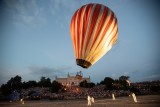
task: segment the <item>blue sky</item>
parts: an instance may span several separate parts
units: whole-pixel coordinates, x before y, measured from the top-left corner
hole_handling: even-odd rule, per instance
[[[159,10],[160,2],[153,0],[98,0],[87,0],[89,1],[72,0],[66,1],[68,0],[2,0],[0,3],[0,11],[1,15],[0,20],[1,25],[0,26],[0,59],[0,84],[5,83],[12,77],[19,75],[22,77],[22,81],[34,80],[39,81],[41,76],[49,77],[52,80],[54,80],[55,76],[62,77],[66,77],[69,71],[71,75],[75,75],[80,69],[83,73],[83,76],[86,77],[90,76],[92,82],[99,82],[105,78],[103,77],[112,77],[114,80],[123,75],[130,76],[130,80],[133,82],[143,81],[158,80],[160,77],[160,53],[159,49],[160,29],[160,14]],[[76,10],[83,5],[91,2],[94,3],[100,3],[105,5],[112,9],[116,15],[118,20],[118,27],[119,31],[118,40],[117,44],[103,57],[96,63],[88,69],[84,69],[76,65],[74,53],[72,43],[70,36],[70,23],[72,16]]]

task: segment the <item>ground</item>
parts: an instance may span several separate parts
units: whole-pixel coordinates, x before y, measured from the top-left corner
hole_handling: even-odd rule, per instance
[[[91,107],[160,107],[160,95],[147,95],[143,96],[137,96],[138,103],[135,103],[132,98],[128,96],[124,97],[119,97],[115,99],[117,100],[113,100],[109,98],[105,99],[95,99],[95,103],[92,103]],[[22,104],[18,101],[19,102],[0,102],[0,107],[87,107],[87,100],[40,100],[36,101],[25,101],[24,104]]]

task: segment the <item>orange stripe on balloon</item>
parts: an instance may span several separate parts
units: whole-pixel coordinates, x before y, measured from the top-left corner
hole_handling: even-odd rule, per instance
[[[79,41],[80,39],[79,44],[79,49],[78,54],[79,52],[79,57],[82,56],[81,50],[82,52],[83,39],[83,29],[84,31],[83,27],[84,23],[83,24],[84,20],[83,22],[84,18],[82,17],[84,17],[85,7],[84,5],[80,10],[81,10],[80,13],[80,21],[78,25],[79,25],[79,35],[80,33],[79,37]]]
[[[89,4],[85,6],[87,7],[86,8],[84,16],[84,20],[83,24],[84,22],[83,30],[84,28],[83,32],[84,30],[83,34],[83,38],[82,42],[83,40],[82,45],[81,49],[82,48],[81,54],[83,59],[85,56],[84,57],[85,49],[85,45],[86,47],[85,42],[86,38],[87,39],[86,35],[87,31],[88,26],[89,28],[89,23],[90,17],[92,12],[93,4]]]
[[[97,49],[99,45],[102,41],[106,35],[106,33],[109,29],[109,28],[112,23],[114,16],[112,12],[111,14],[111,18],[109,20],[109,22],[108,22],[102,35],[102,37],[97,46],[95,49]]]
[[[107,13],[108,15],[108,11],[105,6],[102,17],[99,24],[98,28],[95,35],[96,35],[90,50],[92,49],[95,42],[101,31],[103,26],[104,26],[104,24],[106,19]]]
[[[87,41],[85,48],[85,53],[87,51],[89,42],[92,35],[92,33],[94,29],[96,22],[98,18],[101,7],[101,5],[96,5],[96,6],[93,13],[91,21],[91,24],[89,30]],[[93,7],[92,10],[93,12]]]
[[[74,48],[75,55],[76,57],[76,48],[75,43],[76,45],[75,40],[76,42],[75,37],[75,32],[76,34],[75,29],[75,18],[76,14],[74,14],[74,16],[72,18],[71,22],[72,22],[70,26],[71,28],[70,27],[71,36]]]

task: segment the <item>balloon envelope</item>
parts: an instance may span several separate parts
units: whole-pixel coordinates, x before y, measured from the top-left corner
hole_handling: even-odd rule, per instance
[[[70,26],[71,39],[72,39],[76,61],[77,65],[78,65],[84,68],[87,68],[94,64],[96,62],[109,51],[116,42],[117,41],[118,31],[117,19],[115,15],[112,10],[105,6],[101,4],[100,4],[90,3],[92,4],[88,4],[81,7],[76,11],[72,17],[71,23]]]

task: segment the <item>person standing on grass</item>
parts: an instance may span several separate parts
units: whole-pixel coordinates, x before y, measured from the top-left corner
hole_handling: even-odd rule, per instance
[[[115,100],[115,97],[113,92],[112,95],[112,99]]]
[[[87,97],[88,102],[88,106],[91,106],[91,98],[88,94],[88,99]]]
[[[133,98],[134,102],[137,102],[137,99],[135,94],[133,93],[131,93],[131,94]]]
[[[94,103],[94,97],[91,97],[91,102]]]

